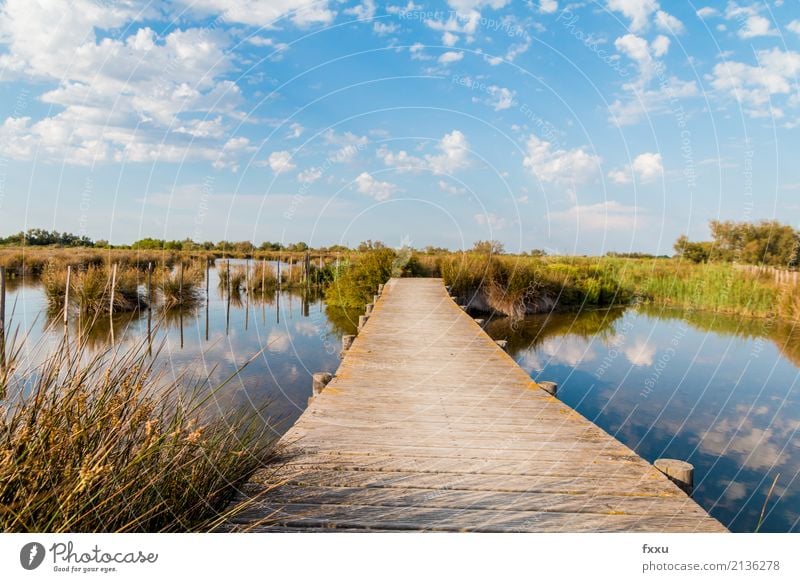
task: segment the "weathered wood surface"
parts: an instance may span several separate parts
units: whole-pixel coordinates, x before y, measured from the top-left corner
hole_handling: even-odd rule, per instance
[[[291,453],[290,460],[277,470],[258,472],[235,501],[247,505],[228,522],[227,529],[242,531],[588,531],[718,532],[727,530],[655,468],[598,427],[537,386],[509,355],[483,332],[480,326],[451,300],[440,279],[394,279],[387,283],[367,322],[345,354],[336,375],[280,442]]]

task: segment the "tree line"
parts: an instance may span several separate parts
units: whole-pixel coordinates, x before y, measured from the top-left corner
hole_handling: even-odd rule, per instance
[[[800,261],[800,232],[790,226],[782,224],[775,220],[764,220],[757,222],[713,221],[708,222],[712,241],[690,241],[686,235],[680,236],[674,244],[676,256],[696,263],[719,262],[733,262],[781,267],[796,267]]]

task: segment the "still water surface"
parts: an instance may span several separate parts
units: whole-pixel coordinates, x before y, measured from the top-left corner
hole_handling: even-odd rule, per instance
[[[696,466],[694,499],[733,531],[755,531],[775,476],[778,481],[766,505],[761,531],[779,532],[800,531],[800,446],[797,439],[800,426],[799,380],[800,336],[789,324],[768,320],[746,320],[707,314],[637,308],[528,317],[515,325],[506,319],[490,320],[485,326],[494,339],[508,339],[510,353],[533,378],[559,382],[559,398],[652,462],[659,457],[683,458]],[[188,367],[190,374],[220,382],[233,375],[216,400],[219,407],[264,408],[275,434],[282,434],[304,410],[311,392],[311,373],[337,370],[341,335],[355,332],[358,314],[328,307],[316,292],[283,292],[264,297],[256,296],[233,302],[229,312],[216,270],[212,268],[208,310],[204,300],[197,309],[170,315],[155,334],[167,372],[177,375]],[[47,302],[38,283],[13,281],[7,303],[14,309],[14,324],[30,332],[31,344],[57,344],[60,332],[47,330]],[[114,340],[117,344],[138,342],[147,335],[147,313],[115,317]],[[90,337],[98,350],[108,345],[112,335],[110,323],[102,318]]]

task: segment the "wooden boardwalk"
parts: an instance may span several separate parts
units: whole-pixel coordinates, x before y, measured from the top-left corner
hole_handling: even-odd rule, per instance
[[[249,500],[249,505],[229,522],[227,529],[237,531],[357,531],[372,530],[576,532],[595,531],[720,532],[727,530],[656,469],[625,446],[541,388],[450,298],[440,279],[394,279],[388,282],[369,320],[345,355],[336,375],[280,442],[294,454],[289,462],[276,471],[259,471],[236,501]]]

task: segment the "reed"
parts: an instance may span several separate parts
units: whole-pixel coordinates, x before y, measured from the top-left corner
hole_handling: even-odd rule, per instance
[[[268,263],[260,261],[251,272],[248,284],[247,292],[254,296],[272,294],[277,286],[277,277],[274,268]]]
[[[193,263],[188,265],[184,265],[181,271],[181,264],[174,267],[166,268],[161,271],[158,287],[162,298],[163,305],[165,309],[181,308],[182,309],[195,307],[201,300],[203,295],[202,286],[204,281],[205,271],[199,263]]]
[[[72,278],[73,282],[70,297],[71,301],[82,313],[90,315],[107,311],[111,300],[111,269],[107,267],[96,267],[92,266],[83,271],[73,272]],[[133,311],[146,306],[146,302],[139,289],[140,272],[134,268],[118,269],[114,294],[114,311],[118,313]],[[59,277],[66,277],[65,270],[59,270]]]
[[[210,392],[203,390],[208,381],[189,382],[185,375],[176,380],[156,369],[144,344],[92,355],[80,344],[66,342],[34,365],[20,345],[11,352],[10,364],[0,378],[0,440],[0,530],[7,532],[123,532],[208,531],[218,522],[235,492],[257,468],[275,460],[273,441],[265,432],[257,415],[230,414],[211,418],[206,410]]]

